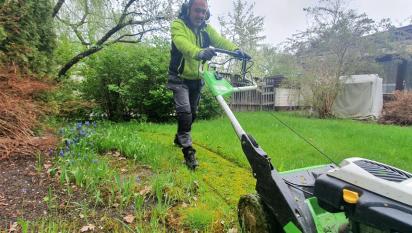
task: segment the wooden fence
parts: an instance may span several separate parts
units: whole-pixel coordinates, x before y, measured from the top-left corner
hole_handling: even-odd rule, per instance
[[[254,90],[236,93],[233,94],[229,102],[229,105],[233,111],[265,111],[279,109],[293,109],[299,107],[300,99],[300,95],[299,90],[295,89],[282,88],[280,85],[284,77],[282,76],[275,76],[271,77],[267,77],[262,79],[257,79],[256,81],[258,88]],[[239,78],[238,76],[232,76],[225,74],[223,74],[224,77],[231,80],[231,83],[235,86],[241,86],[245,85]]]

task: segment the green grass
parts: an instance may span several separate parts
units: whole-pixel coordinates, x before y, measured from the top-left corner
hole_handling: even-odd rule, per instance
[[[120,124],[106,124],[100,131],[104,136],[99,144],[102,150],[118,149],[129,157],[142,163],[151,165],[159,176],[169,176],[169,181],[162,184],[167,187],[163,192],[179,203],[188,203],[187,207],[177,207],[183,223],[180,227],[204,231],[212,232],[236,226],[236,206],[238,198],[243,194],[254,191],[254,181],[249,170],[249,165],[242,151],[240,144],[228,119],[223,117],[215,120],[195,122],[193,129],[193,138],[200,162],[200,168],[194,173],[189,172],[182,164],[182,156],[180,150],[171,145],[176,128],[175,124],[128,123]],[[410,171],[412,170],[412,158],[409,153],[412,149],[412,128],[382,125],[370,122],[361,122],[349,120],[324,120],[300,117],[290,113],[273,113],[257,112],[255,113],[240,113],[236,114],[245,131],[253,135],[259,144],[268,154],[272,158],[272,162],[278,170],[282,171],[309,166],[330,163],[327,159],[274,118],[274,114],[327,154],[335,161],[339,162],[343,159],[349,157],[363,157],[383,162]],[[226,226],[221,226],[220,222],[226,222]],[[194,181],[199,187],[194,187]]]
[[[69,193],[73,184],[89,193],[88,200],[77,205],[87,220],[93,220],[94,210],[108,208],[118,217],[105,216],[104,229],[108,229],[112,232],[165,232],[172,228],[177,231],[224,232],[237,226],[237,202],[240,196],[254,191],[255,182],[251,174],[249,165],[243,153],[238,139],[228,119],[224,117],[215,120],[195,122],[193,129],[193,138],[200,165],[199,169],[194,172],[189,171],[182,163],[183,157],[180,149],[172,145],[173,138],[176,128],[176,124],[157,124],[132,122],[119,124],[109,123],[101,123],[93,134],[82,141],[70,151],[71,155],[59,158],[54,169],[59,171],[61,183],[66,186]],[[383,162],[412,172],[412,127],[403,127],[379,125],[375,123],[346,120],[324,120],[299,117],[292,113],[273,113],[257,112],[236,114],[245,131],[252,135],[272,159],[274,166],[281,171],[328,163],[327,159],[275,119],[274,114],[318,147],[336,161],[352,156],[363,157]],[[20,221],[20,225],[28,229],[44,229],[44,232],[52,232],[56,225],[65,226],[58,231],[71,229],[76,222],[55,221],[51,218],[37,222]],[[150,179],[150,199],[138,194],[143,187],[136,185],[134,172],[141,164],[148,165],[153,173]],[[135,224],[129,225],[120,220],[130,207],[134,210]],[[126,164],[102,155],[115,150],[127,158]],[[55,206],[52,189],[45,200],[51,206]],[[167,225],[172,214],[176,220],[173,226]],[[129,172],[125,174],[119,171],[126,168]],[[148,207],[147,200],[151,203]]]
[[[202,169],[192,173],[182,164],[183,158],[180,149],[172,145],[171,140],[173,132],[162,131],[159,127],[168,127],[172,129],[173,125],[135,124],[137,123],[114,124],[108,123],[98,130],[99,138],[97,145],[100,151],[118,150],[127,157],[151,166],[155,173],[152,183],[152,191],[159,205],[152,213],[152,217],[156,217],[160,223],[165,221],[164,213],[170,209],[161,206],[165,203],[175,207],[173,210],[178,214],[181,221],[179,228],[184,229],[199,230],[203,232],[214,232],[222,228],[220,222],[226,222],[230,226],[236,225],[236,204],[240,195],[253,191],[253,181],[247,169],[241,168],[208,150],[203,148],[198,148],[199,158],[201,162]],[[235,177],[229,185],[227,181],[234,173]],[[159,133],[153,132],[152,129],[159,129]]]
[[[273,113],[279,118],[306,138],[334,160],[338,162],[347,157],[362,157],[375,160],[401,168],[408,171],[412,171],[412,127],[402,127],[387,125],[382,125],[371,122],[364,122],[336,119],[328,120],[300,117],[290,113]],[[329,163],[329,161],[313,148],[276,120],[269,112],[256,112],[254,113],[239,113],[235,114],[246,132],[252,135],[263,149],[272,159],[272,163],[281,171],[321,164]],[[228,119],[223,117],[209,121],[200,121],[194,124],[193,130],[193,139],[195,144],[201,145],[221,154],[227,159],[245,168],[249,167],[246,159],[243,154],[240,144]],[[175,125],[146,125],[142,130],[165,134],[174,134]]]

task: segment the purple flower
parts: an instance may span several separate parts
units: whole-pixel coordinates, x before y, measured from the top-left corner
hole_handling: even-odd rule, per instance
[[[61,135],[64,135],[65,131],[65,129],[64,128],[60,128],[58,133]]]
[[[79,133],[80,136],[84,137],[86,134],[87,133],[83,130],[80,130]]]
[[[78,130],[82,128],[82,122],[78,122],[76,125],[76,127]]]
[[[61,149],[59,153],[59,156],[63,157],[64,155],[64,151]]]
[[[88,121],[86,121],[85,124],[88,128],[90,126],[90,122]]]
[[[52,156],[53,154],[53,149],[51,148],[50,147],[48,153],[49,151],[49,156]]]
[[[92,123],[95,128],[97,127],[97,123],[95,122]]]
[[[66,148],[67,147],[71,146],[69,145],[72,144],[72,143],[70,139],[68,139],[66,140],[65,141]]]

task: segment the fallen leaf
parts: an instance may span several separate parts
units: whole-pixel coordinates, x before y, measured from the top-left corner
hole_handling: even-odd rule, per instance
[[[80,232],[83,232],[94,231],[95,227],[95,225],[91,224],[87,224],[89,225],[83,226],[80,230]]]
[[[133,223],[133,222],[135,218],[133,215],[130,214],[126,216],[122,219],[125,221],[125,222],[130,224]]]
[[[114,203],[113,202],[112,207],[116,208],[120,206],[118,203]]]
[[[38,174],[32,171],[31,170],[28,174],[30,176],[34,176]]]
[[[143,196],[144,196],[149,193],[150,193],[151,189],[151,186],[146,186],[141,190],[140,190],[139,194]]]
[[[232,228],[228,230],[228,233],[238,233],[238,232],[237,228]]]
[[[19,223],[15,222],[11,225],[10,224],[9,233],[14,232],[16,232],[18,229],[17,230],[18,226],[18,224]]]
[[[44,167],[46,170],[50,168],[51,166],[52,168],[52,164],[51,163],[47,163],[43,165],[45,166]]]

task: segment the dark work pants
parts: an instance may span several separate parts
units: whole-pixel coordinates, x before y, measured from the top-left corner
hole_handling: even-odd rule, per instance
[[[192,124],[195,120],[199,102],[200,100],[200,95],[203,84],[203,80],[193,80],[181,79],[178,77],[173,76],[169,76],[169,80],[167,86],[173,93],[174,100],[177,117],[177,121],[178,125],[177,130],[177,138],[184,148],[191,147],[192,145],[191,130]]]

